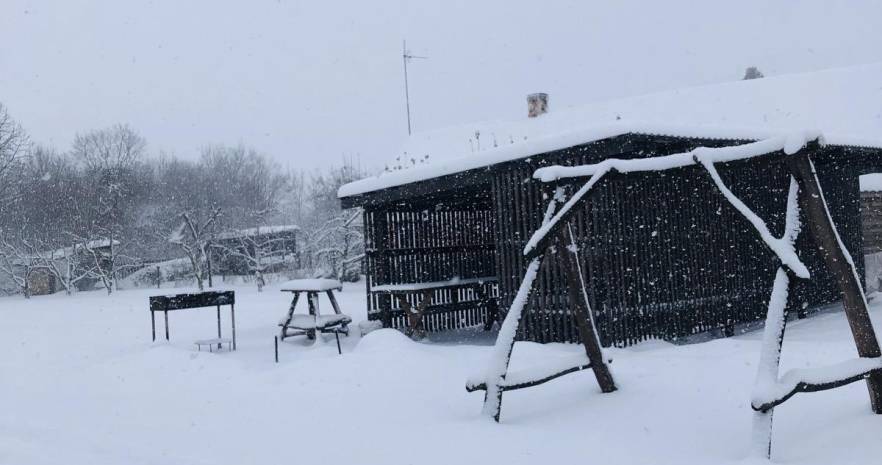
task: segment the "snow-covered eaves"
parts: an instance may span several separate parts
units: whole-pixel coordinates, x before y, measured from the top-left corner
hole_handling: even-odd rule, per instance
[[[84,250],[97,250],[109,248],[111,244],[115,246],[120,245],[120,241],[107,239],[98,239],[89,241],[84,244],[82,243],[78,243],[71,247],[57,249],[48,254],[48,257],[55,259],[60,259],[68,257],[71,257]]]
[[[411,157],[429,156],[428,164],[386,173],[344,185],[337,191],[340,199],[511,161],[631,133],[638,134],[724,140],[758,140],[807,129],[822,132],[828,145],[882,148],[882,68],[882,64],[868,65],[705,86],[633,97],[551,112],[540,117],[503,122],[483,122],[417,134],[408,139],[403,149]]]

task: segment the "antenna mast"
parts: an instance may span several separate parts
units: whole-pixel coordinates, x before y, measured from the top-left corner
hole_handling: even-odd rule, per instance
[[[403,40],[403,50],[402,54],[404,71],[405,90],[406,106],[407,115],[408,135],[412,135],[411,117],[409,99],[409,90],[407,69],[409,61],[412,59],[425,59],[429,57],[412,55],[407,49],[406,44],[406,40]]]

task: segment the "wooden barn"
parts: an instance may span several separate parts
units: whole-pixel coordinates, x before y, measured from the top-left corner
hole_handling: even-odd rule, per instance
[[[460,133],[469,144],[452,149],[446,140],[441,150],[465,155],[344,185],[339,193],[343,207],[364,208],[368,316],[397,328],[406,325],[405,310],[430,298],[423,318],[430,332],[476,325],[497,317],[493,311],[497,306],[503,314],[513,299],[525,271],[524,245],[541,222],[553,186],[532,179],[535,170],[544,166],[594,164],[610,158],[647,158],[686,152],[701,147],[733,146],[767,138],[784,125],[763,125],[758,128],[632,123],[615,114],[612,124],[597,124],[599,109],[553,118],[551,113],[516,124]],[[764,318],[776,263],[749,224],[723,198],[706,173],[696,166],[658,173],[616,174],[605,177],[570,222],[580,253],[580,270],[603,344],[627,345],[651,338],[673,340],[709,330],[731,335],[736,326]],[[839,234],[863,274],[860,175],[882,171],[882,144],[826,133],[826,144],[815,148],[811,155]],[[719,171],[734,193],[758,213],[778,235],[783,229],[789,174],[780,156],[723,164]],[[530,297],[520,337],[540,342],[579,340],[568,301],[567,286],[557,261],[546,260]],[[797,243],[814,279],[797,287],[798,312],[840,299],[837,288],[816,250]],[[716,90],[735,106],[726,118],[763,111],[745,106],[745,93],[769,91],[768,87],[787,89],[788,83],[768,79]],[[628,101],[615,108],[642,108],[653,103],[650,96],[639,102]],[[708,89],[702,89],[677,95],[682,100],[701,99]],[[582,183],[565,185],[568,196]],[[792,90],[794,102],[805,95]],[[527,128],[530,137],[514,132]],[[428,138],[444,139],[438,132]]]

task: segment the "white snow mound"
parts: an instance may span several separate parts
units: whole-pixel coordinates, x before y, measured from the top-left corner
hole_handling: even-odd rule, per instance
[[[416,343],[399,331],[394,329],[386,328],[373,331],[368,334],[363,336],[357,347],[357,351],[376,352],[390,352],[411,349]]]

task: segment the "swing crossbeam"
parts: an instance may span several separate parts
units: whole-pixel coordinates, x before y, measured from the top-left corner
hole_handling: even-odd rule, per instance
[[[754,396],[751,406],[753,410],[765,413],[786,401],[798,393],[818,392],[833,389],[866,379],[873,375],[882,373],[882,358],[857,358],[826,367],[792,370],[784,375],[779,382],[772,387],[773,394],[764,396]],[[836,371],[838,376],[833,377],[826,375],[832,371]]]
[[[518,376],[517,372],[509,372],[506,380],[499,384],[499,387],[503,392],[508,391],[537,386],[569,374],[593,368],[590,362],[572,367],[543,376],[539,377],[532,376],[535,379],[523,380],[524,376]],[[477,384],[467,383],[466,388],[467,392],[483,391],[487,391],[487,385],[485,381]]]

